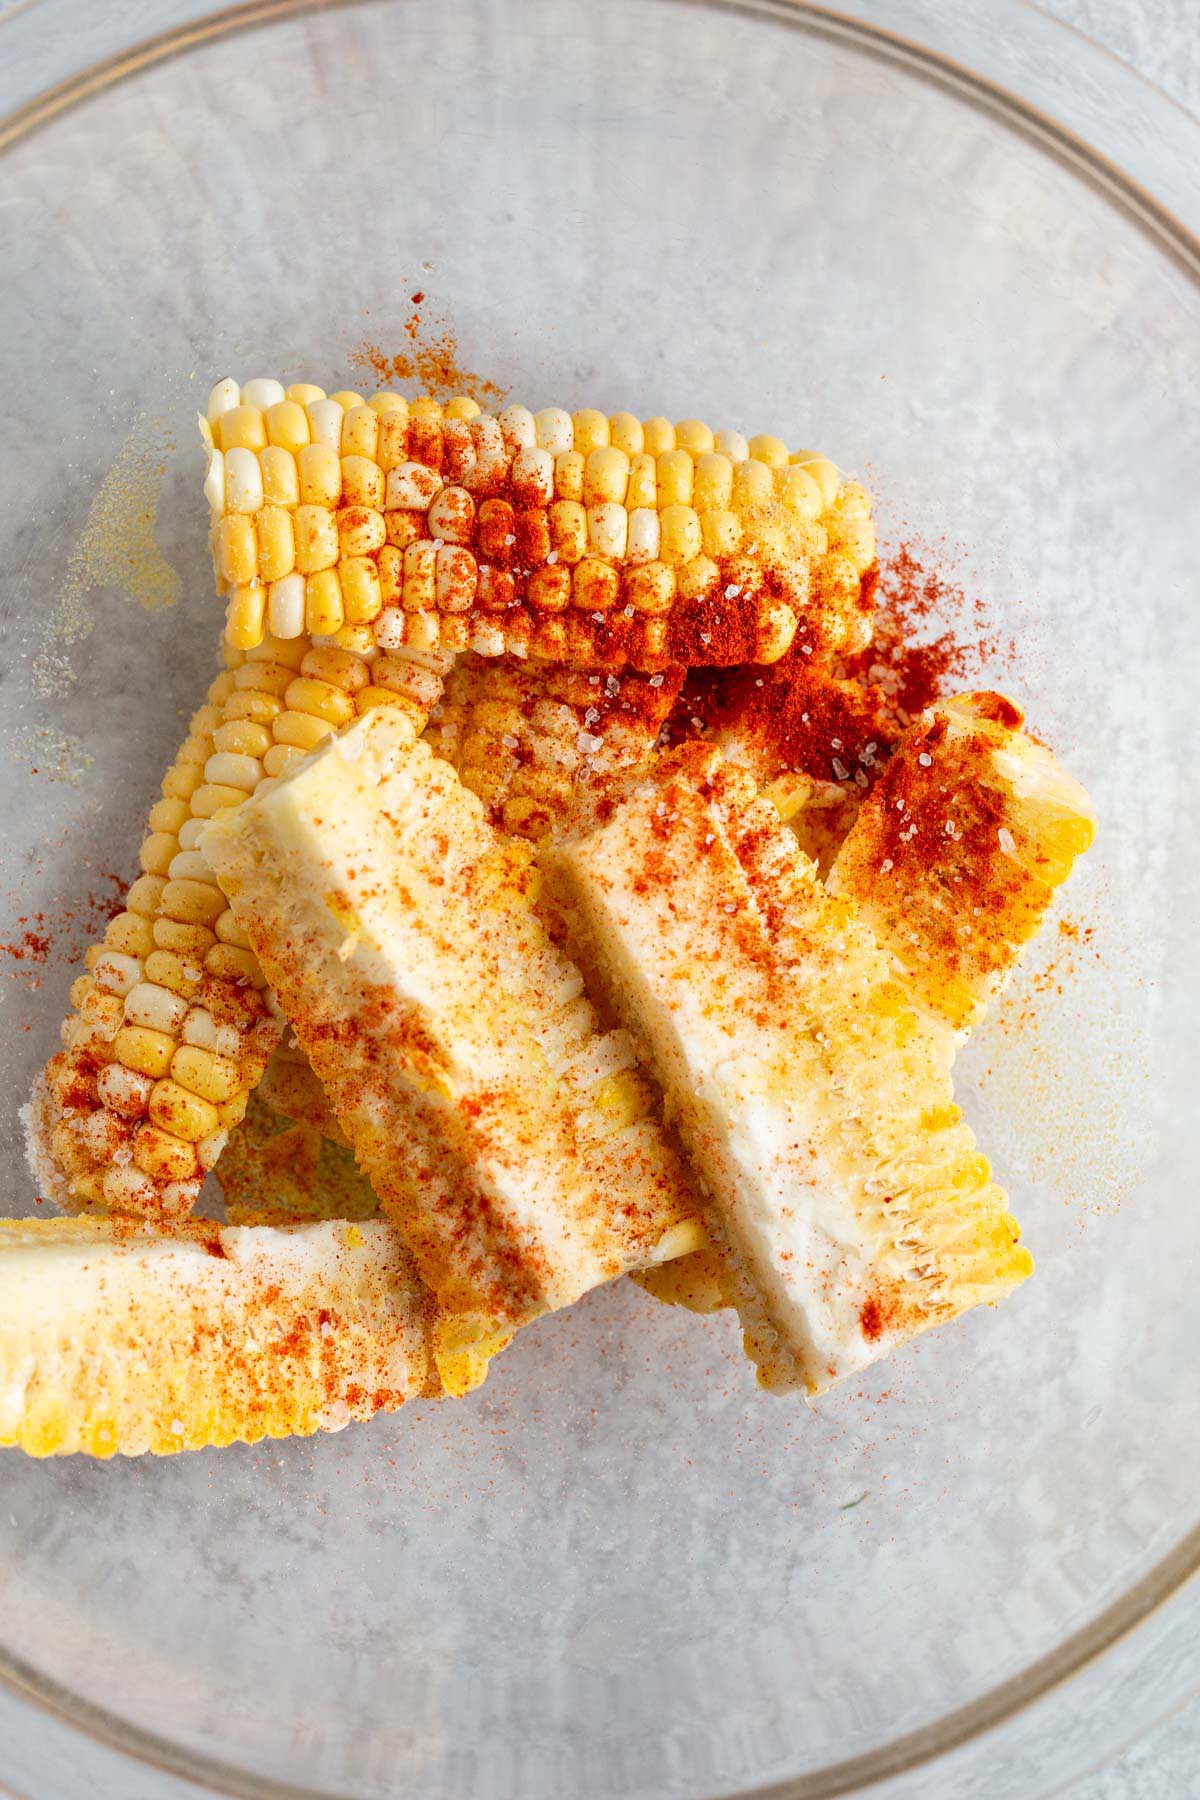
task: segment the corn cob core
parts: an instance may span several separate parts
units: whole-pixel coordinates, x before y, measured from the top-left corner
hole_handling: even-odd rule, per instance
[[[604,1032],[584,995],[580,975],[548,938],[535,913],[530,850],[493,832],[479,802],[426,747],[395,740],[390,714],[380,713],[341,737],[281,788],[211,826],[204,844],[384,1206],[404,1232],[448,1319],[439,1343],[498,1342],[506,1331],[628,1269],[696,1245],[696,1204],[687,1176],[652,1113],[651,1098],[625,1035]]]
[[[693,746],[669,756],[600,829],[545,853],[571,897],[582,956],[611,1005],[639,1038],[714,1203],[708,1216],[715,1243],[729,1245],[727,1268],[763,1385],[818,1391],[905,1338],[980,1301],[998,1298],[1032,1269],[1015,1224],[951,1096],[942,1034],[922,1016],[850,902],[828,894],[772,806],[757,796],[753,778],[707,747]]]
[[[249,944],[197,846],[203,826],[286,772],[342,724],[386,705],[414,738],[424,725],[450,660],[444,653],[381,652],[369,641],[357,649],[303,637],[265,640],[250,651],[227,649],[228,668],[214,680],[164,781],[140,853],[142,872],[71,991],[74,1014],[63,1024],[63,1051],[51,1060],[34,1102],[36,1169],[47,1195],[71,1210],[95,1209],[169,1220],[187,1215],[280,1038],[281,1020]]]
[[[408,1397],[439,1392],[431,1355],[433,1311],[397,1233],[383,1221],[320,1224],[285,1230],[193,1224],[168,1233],[113,1220],[56,1219],[0,1223],[0,1445],[16,1445],[37,1457],[81,1451],[96,1455],[159,1453],[326,1430],[399,1407]]]
[[[213,388],[201,429],[210,454],[206,481],[218,591],[228,595],[227,637],[235,647],[252,648],[264,638],[368,632],[381,649],[417,648],[528,656],[580,666],[657,668],[774,661],[799,634],[813,655],[860,648],[869,639],[874,536],[865,493],[823,456],[789,450],[779,439],[713,431],[698,421],[637,420],[631,415],[511,406],[492,416],[464,396],[448,402],[340,392],[258,378],[242,388],[227,378]]]
[[[1002,695],[983,691],[940,702],[923,712],[903,737],[838,852],[830,877],[831,890],[852,897],[860,914],[901,969],[917,1003],[930,1015],[961,1032],[977,1022],[1010,975],[1078,855],[1090,846],[1096,826],[1087,794],[1042,746],[1023,733],[1020,709]]]

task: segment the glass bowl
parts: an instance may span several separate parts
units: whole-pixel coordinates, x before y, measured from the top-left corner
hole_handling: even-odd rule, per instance
[[[916,543],[976,596],[1001,648],[977,673],[1011,692],[1097,799],[1102,834],[1008,1000],[963,1056],[959,1085],[1038,1255],[1039,1275],[1006,1306],[934,1335],[812,1408],[758,1394],[729,1321],[676,1315],[623,1282],[525,1333],[477,1394],[324,1439],[112,1465],[3,1458],[0,1484],[0,1780],[39,1797],[216,1792],[408,1799],[849,1794],[877,1780],[888,1795],[1043,1795],[1183,1699],[1195,1683],[1196,1593],[1177,1592],[1198,1558],[1200,1390],[1195,1382],[1199,790],[1189,766],[1200,647],[1193,540],[1200,440],[1197,127],[1120,67],[1024,5],[883,3],[857,24],[814,7],[635,0],[249,7],[97,67],[94,60],[174,10],[124,9],[115,23],[50,1],[6,15],[15,98],[66,81],[0,128],[3,520],[2,1210],[33,1206],[16,1111],[55,1040],[74,961],[132,859],[148,797],[210,670],[220,611],[210,592],[193,416],[217,374],[363,382],[363,350],[425,347],[528,401],[703,416],[814,442],[871,483],[886,544]]]

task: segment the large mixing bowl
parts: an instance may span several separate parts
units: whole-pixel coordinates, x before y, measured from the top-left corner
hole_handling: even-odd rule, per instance
[[[251,6],[97,69],[92,59],[171,8],[70,9],[51,0],[6,13],[8,76],[25,95],[92,62],[92,71],[0,126],[0,393],[3,829],[0,1211],[33,1207],[16,1111],[55,1039],[75,957],[116,873],[128,876],[148,798],[211,669],[220,609],[211,592],[193,415],[221,373],[376,385],[353,359],[366,341],[397,352],[418,290],[425,334],[450,329],[458,361],[526,401],[692,415],[813,442],[870,482],[887,545],[915,544],[978,598],[998,647],[982,675],[1007,689],[1096,797],[1102,832],[1015,989],[960,1062],[963,1100],[1013,1194],[1039,1273],[1009,1304],[930,1337],[812,1408],[757,1393],[730,1321],[678,1315],[623,1282],[525,1333],[477,1394],[318,1440],[111,1465],[0,1460],[0,1780],[45,1800],[178,1794],[185,1775],[225,1793],[480,1800],[848,1793],[879,1777],[894,1796],[1044,1794],[1187,1695],[1200,1602],[1179,1589],[1200,1547],[1198,934],[1196,507],[1200,486],[1199,130],[1149,88],[1017,0],[937,6],[892,0],[869,9],[917,44],[800,5],[571,0]]]

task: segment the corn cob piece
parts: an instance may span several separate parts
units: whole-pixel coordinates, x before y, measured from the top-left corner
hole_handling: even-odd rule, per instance
[[[358,650],[300,637],[227,653],[230,666],[214,680],[162,785],[140,853],[142,872],[70,991],[75,1014],[63,1024],[63,1051],[52,1059],[34,1097],[35,1168],[44,1193],[69,1210],[103,1210],[167,1220],[187,1215],[280,1037],[281,1021],[248,943],[197,846],[208,819],[239,805],[262,783],[270,783],[345,722],[386,705],[414,738],[423,727],[450,660],[442,653],[381,655],[370,643]]]
[[[903,737],[838,852],[829,880],[830,891],[852,897],[860,916],[902,971],[914,999],[929,1015],[962,1033],[974,1025],[1009,979],[1025,945],[1038,929],[1058,886],[1094,837],[1095,821],[1087,794],[1046,749],[1022,732],[1023,714],[1010,700],[985,691],[939,702],[920,715]]]
[[[482,1363],[520,1325],[615,1275],[698,1246],[697,1206],[681,1163],[663,1134],[626,1034],[602,1032],[574,968],[550,940],[534,912],[532,850],[494,833],[478,800],[424,744],[414,746],[382,710],[334,741],[289,779],[208,827],[203,845],[385,1210],[405,1234],[445,1316],[439,1328],[439,1366],[449,1389],[446,1356],[477,1350]]]
[[[703,424],[510,406],[491,416],[469,399],[407,401],[394,394],[359,395],[257,378],[242,388],[228,378],[213,387],[201,429],[210,455],[206,482],[217,590],[228,597],[227,640],[247,650],[264,638],[365,630],[386,653],[405,647],[527,656],[558,663],[654,671],[668,666],[772,662],[800,635],[814,655],[856,650],[869,639],[875,542],[866,495],[825,457],[789,450],[779,439],[712,431]]]
[[[573,900],[583,957],[614,1009],[638,1036],[713,1202],[709,1215],[763,1386],[818,1392],[912,1335],[979,1302],[997,1299],[1032,1270],[1014,1222],[952,1098],[940,1032],[919,1014],[850,902],[827,894],[773,807],[757,796],[752,778],[706,746],[676,751],[598,830],[544,854]]]
[[[198,1222],[169,1234],[118,1220],[51,1219],[0,1223],[0,1442],[40,1457],[82,1451],[98,1456],[162,1453],[329,1430],[397,1408],[409,1397],[439,1392],[431,1355],[433,1311],[397,1233],[386,1222],[323,1223],[287,1230],[224,1227]]]
[[[678,695],[685,671],[676,668],[655,674],[587,672],[506,658],[488,660],[467,656],[449,674],[441,701],[433,709],[425,740],[458,771],[461,781],[483,801],[493,825],[535,843],[566,821],[584,783],[599,791],[616,775],[648,757]]]

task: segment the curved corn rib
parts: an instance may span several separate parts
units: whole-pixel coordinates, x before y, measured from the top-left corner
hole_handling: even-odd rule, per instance
[[[424,726],[450,660],[442,653],[382,655],[301,638],[227,653],[232,666],[214,680],[153,806],[140,857],[143,872],[70,991],[75,1014],[63,1024],[64,1050],[51,1060],[34,1099],[34,1139],[42,1191],[69,1210],[96,1209],[167,1220],[187,1215],[280,1037],[281,1023],[253,954],[197,845],[204,824],[299,762],[308,750],[355,717],[385,706],[413,739]]]
[[[866,496],[824,457],[789,450],[779,439],[713,432],[699,421],[636,420],[632,415],[509,406],[493,417],[468,399],[407,401],[391,393],[363,396],[258,378],[242,388],[228,378],[214,386],[201,428],[210,453],[207,484],[218,591],[228,594],[227,637],[236,647],[251,648],[264,637],[367,630],[380,648],[507,653],[580,666],[640,668],[770,662],[785,652],[799,630],[814,655],[853,650],[869,640],[874,539]]]
[[[433,1311],[397,1233],[383,1221],[319,1224],[286,1230],[194,1224],[168,1234],[113,1220],[0,1221],[0,1442],[42,1456],[82,1451],[97,1455],[160,1453],[327,1430],[397,1408],[408,1398],[439,1392],[431,1354]]]
[[[1096,833],[1089,796],[1044,747],[1023,733],[1020,709],[1001,695],[983,692],[942,701],[926,710],[905,733],[836,856],[828,883],[831,891],[852,897],[860,915],[901,969],[915,1000],[928,1014],[961,1032],[976,1024],[1010,977],[1026,944],[1039,928],[1055,892]]]
[[[573,899],[589,965],[614,1008],[640,1038],[714,1204],[709,1215],[716,1243],[729,1245],[729,1268],[748,1346],[765,1386],[818,1391],[912,1335],[981,1301],[997,1299],[1032,1270],[1030,1258],[951,1095],[939,1030],[919,1015],[849,901],[828,895],[770,804],[756,797],[753,779],[709,748],[696,746],[670,756],[606,825],[547,854]]]
[[[449,766],[396,732],[391,716],[381,712],[336,740],[286,782],[210,826],[203,844],[385,1209],[402,1229],[444,1313],[441,1347],[496,1346],[520,1324],[625,1271],[692,1248],[702,1240],[687,1176],[650,1112],[650,1097],[624,1033],[602,1033],[575,969],[552,944],[534,912],[530,850],[499,838]]]

